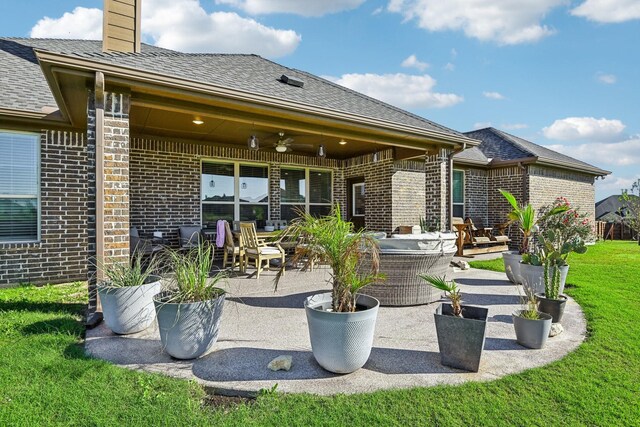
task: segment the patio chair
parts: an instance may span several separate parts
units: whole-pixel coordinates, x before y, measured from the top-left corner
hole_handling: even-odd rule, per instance
[[[131,255],[138,253],[145,257],[147,256],[151,256],[158,252],[162,250],[162,245],[154,243],[153,239],[142,238],[139,233],[138,228],[134,226],[130,228],[130,251]]]
[[[265,262],[268,269],[270,259],[280,259],[280,267],[283,275],[285,270],[285,253],[282,247],[277,243],[270,245],[263,240],[258,239],[256,231],[255,224],[251,223],[240,223],[241,241],[241,247],[244,251],[244,258],[245,272],[248,265],[249,259],[254,259],[256,268],[256,278],[258,278],[263,268],[263,262]]]
[[[198,226],[180,226],[178,230],[180,250],[184,250],[187,251],[191,249],[195,248],[201,244],[203,240],[202,229]]]
[[[225,242],[223,248],[224,253],[223,258],[223,269],[229,264],[232,270],[237,266],[238,266],[241,272],[244,272],[244,263],[243,261],[245,253],[243,248],[235,244],[231,228],[228,222],[225,220]],[[229,256],[231,256],[231,260],[229,261]]]

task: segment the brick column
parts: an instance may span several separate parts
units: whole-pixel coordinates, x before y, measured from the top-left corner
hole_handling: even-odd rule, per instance
[[[449,219],[449,184],[448,150],[442,149],[437,154],[427,155],[425,159],[425,182],[426,210],[425,214],[428,222],[435,218],[439,221],[441,230],[447,230],[451,227],[448,223]]]
[[[272,163],[270,164],[269,185],[269,200],[270,220],[281,220],[281,210],[280,205],[281,199],[280,182],[281,172],[281,168],[279,164]]]
[[[129,96],[125,94],[102,92],[97,81],[96,91],[89,91],[87,116],[88,208],[88,267],[89,301],[87,323],[94,324],[100,320],[94,315],[99,308],[96,291],[96,282],[100,276],[96,266],[129,261]]]

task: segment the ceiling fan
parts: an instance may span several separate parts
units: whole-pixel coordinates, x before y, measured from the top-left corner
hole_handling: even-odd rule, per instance
[[[313,145],[309,144],[294,144],[294,139],[291,137],[285,137],[285,132],[281,130],[278,134],[278,140],[273,145],[273,146],[277,152],[282,153],[289,152],[293,151],[293,147],[300,148],[313,148]]]

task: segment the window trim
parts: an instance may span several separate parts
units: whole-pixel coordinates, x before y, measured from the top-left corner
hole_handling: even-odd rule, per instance
[[[466,193],[465,189],[466,185],[466,173],[464,169],[458,169],[454,168],[452,172],[460,172],[462,175],[462,202],[454,202],[453,197],[453,191],[452,192],[452,198],[451,202],[452,206],[452,217],[453,215],[453,207],[462,205],[462,218],[464,218],[466,214]],[[452,182],[451,184],[453,189],[453,182],[454,178],[452,173]]]
[[[359,182],[357,183],[353,183],[351,187],[351,216],[354,217],[364,217],[366,214],[366,209],[364,214],[356,214],[355,211],[356,205],[355,201],[356,197],[356,192],[355,190],[357,186],[361,186],[365,188],[365,199],[366,197],[366,190],[365,183],[363,182]]]
[[[306,213],[310,213],[310,206],[326,206],[333,207],[334,201],[334,169],[299,166],[288,166],[281,166],[280,170],[281,174],[279,179],[282,180],[282,170],[305,170],[305,197],[304,208]],[[322,203],[310,202],[310,177],[312,172],[322,172],[329,173],[331,178],[330,182],[331,196],[331,201],[327,203]],[[284,202],[280,201],[279,206],[285,205],[290,206],[298,206],[302,203],[288,202]],[[280,190],[280,183],[279,181],[278,187]],[[279,212],[282,212],[281,207]]]
[[[202,158],[200,164],[200,226],[204,227],[203,205],[224,205],[233,204],[233,213],[234,221],[238,221],[240,217],[240,206],[245,205],[263,205],[267,207],[267,218],[264,220],[270,220],[271,211],[270,206],[271,200],[270,183],[271,171],[269,163],[264,163],[238,160],[214,159]],[[229,164],[233,164],[234,176],[233,174],[234,184],[234,202],[221,202],[203,201],[203,187],[202,183],[203,167],[204,163]],[[255,166],[267,168],[267,201],[260,203],[252,203],[240,202],[240,166]]]
[[[33,136],[36,144],[36,188],[37,186],[35,197],[36,197],[36,216],[37,220],[36,227],[36,239],[24,240],[2,240],[0,237],[0,245],[33,243],[40,243],[42,237],[41,233],[42,215],[41,210],[42,177],[41,168],[42,158],[41,154],[42,142],[42,138],[41,133],[20,131],[4,129],[0,129],[0,133],[29,135]],[[15,199],[19,198],[30,199],[34,197],[33,195],[0,195],[0,198],[7,199],[11,198]]]

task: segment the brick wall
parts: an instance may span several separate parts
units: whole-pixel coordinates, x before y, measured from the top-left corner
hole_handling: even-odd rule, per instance
[[[579,208],[581,212],[588,214],[591,221],[595,221],[595,195],[594,180],[593,176],[565,170],[535,165],[529,166],[529,197],[533,206],[537,209],[544,205],[550,204],[558,197],[562,196],[568,198],[572,206]]]
[[[449,219],[449,172],[450,167],[447,159],[450,152],[442,148],[438,154],[431,155],[427,155],[425,161],[425,196],[426,216],[428,221],[438,218],[441,225],[441,230],[446,230],[450,228]]]
[[[507,215],[512,209],[510,205],[498,190],[502,189],[512,193],[520,205],[528,203],[528,175],[525,168],[518,166],[502,167],[488,170],[487,184],[488,210],[487,217],[489,226],[493,226],[507,221]],[[517,248],[521,241],[521,234],[517,226],[513,225],[508,228],[507,233],[511,240],[510,247],[514,249]]]
[[[464,170],[465,183],[464,186],[465,213],[465,217],[470,217],[477,221],[481,221],[482,225],[487,226],[491,226],[488,217],[488,174],[487,170],[478,168],[462,168],[454,167],[454,169],[459,169]]]
[[[75,280],[85,280],[87,272],[87,174],[86,138],[84,134],[59,131],[42,131],[41,136],[41,241],[36,243],[0,244],[0,286],[21,282],[40,283],[58,283]]]
[[[420,225],[420,219],[425,218],[426,210],[426,185],[425,181],[424,162],[410,161],[396,161],[393,168],[392,181],[392,227],[394,230],[401,225]]]

